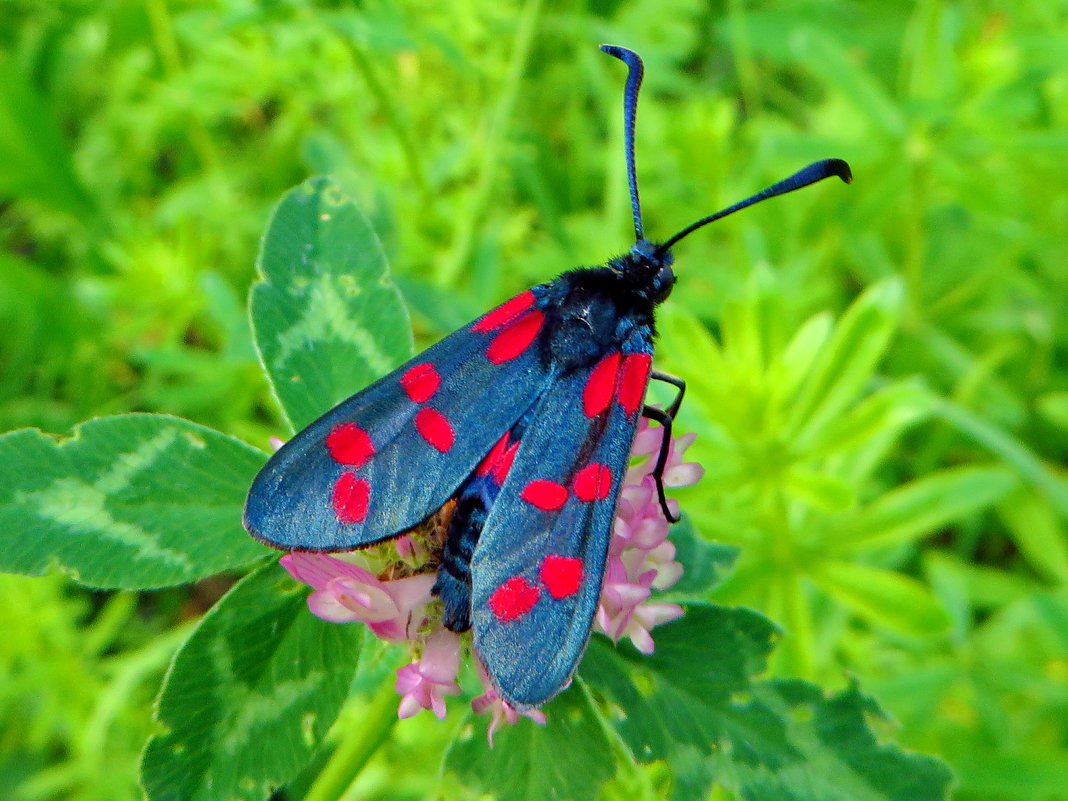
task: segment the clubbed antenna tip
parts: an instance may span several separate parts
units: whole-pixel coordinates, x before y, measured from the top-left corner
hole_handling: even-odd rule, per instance
[[[834,158],[819,161],[809,165],[783,180],[778,182],[756,194],[721,211],[697,221],[676,234],[658,247],[656,253],[663,254],[677,242],[703,226],[767,199],[795,191],[832,176],[838,177],[847,184],[851,183],[853,178],[851,169],[847,162],[841,159]]]

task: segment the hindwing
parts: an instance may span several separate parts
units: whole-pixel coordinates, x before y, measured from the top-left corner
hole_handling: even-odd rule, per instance
[[[567,685],[585,650],[600,595],[616,505],[648,381],[652,342],[641,342],[641,349],[609,353],[591,368],[571,371],[554,380],[537,404],[499,495],[491,508],[472,560],[472,611],[475,647],[502,697],[516,708],[539,707]]]

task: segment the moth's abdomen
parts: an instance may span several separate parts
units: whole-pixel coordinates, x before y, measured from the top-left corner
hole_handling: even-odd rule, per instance
[[[452,631],[463,632],[471,628],[471,562],[485,522],[510,469],[529,415],[529,411],[519,422],[498,441],[472,474],[459,488],[455,497],[456,506],[449,525],[436,581],[432,592],[440,597],[443,605],[443,625]]]

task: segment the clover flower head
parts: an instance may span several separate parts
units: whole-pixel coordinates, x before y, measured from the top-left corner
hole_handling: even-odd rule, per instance
[[[704,475],[704,469],[699,463],[683,461],[685,452],[692,444],[697,436],[694,432],[671,438],[663,478],[665,488],[679,488],[691,486],[699,481]],[[639,422],[631,452],[631,458],[645,457],[630,467],[624,484],[631,485],[640,483],[641,477],[651,474],[660,450],[663,433],[661,428],[651,428],[648,418],[642,418]]]
[[[398,714],[403,719],[426,709],[441,719],[446,715],[445,696],[461,693],[457,675],[465,640],[442,626],[441,613],[432,594],[436,576],[426,565],[435,552],[440,552],[450,513],[445,507],[424,524],[392,540],[386,549],[366,549],[353,554],[289,553],[279,561],[294,578],[313,587],[307,604],[314,615],[331,622],[362,622],[381,640],[406,643],[418,657],[397,671],[395,688],[401,697]],[[680,605],[653,600],[653,591],[671,588],[679,579],[683,569],[676,556],[652,474],[664,432],[641,419],[631,451],[632,462],[621,489],[611,536],[601,596],[593,626],[616,642],[628,637],[639,651],[648,654],[655,650],[651,630],[684,614]],[[492,748],[495,731],[524,717],[544,725],[546,714],[538,709],[517,709],[501,698],[477,655],[472,654],[484,692],[471,701],[474,713],[490,715],[487,737]],[[670,441],[663,479],[666,487],[678,488],[691,485],[701,478],[704,468],[683,458],[694,437],[691,433]],[[668,500],[671,511],[677,515],[677,502]],[[271,439],[275,450],[283,443]]]

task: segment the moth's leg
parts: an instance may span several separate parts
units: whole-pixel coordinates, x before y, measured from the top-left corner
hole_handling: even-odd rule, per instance
[[[666,410],[668,414],[673,420],[677,415],[686,391],[686,382],[681,378],[655,370],[650,371],[650,380],[657,380],[671,385],[677,388],[678,392],[675,398]]]
[[[656,463],[651,474],[657,487],[659,499],[666,518],[670,523],[678,522],[679,517],[673,517],[667,505],[665,490],[663,483],[663,474],[668,456],[673,421],[677,415],[686,392],[686,384],[683,379],[654,369],[650,374],[650,379],[660,381],[671,385],[678,390],[676,396],[666,410],[662,411],[646,406],[643,411],[643,415],[660,423],[664,430],[664,434],[662,440]]]
[[[682,518],[672,514],[668,505],[663,482],[663,473],[666,465],[669,449],[672,430],[673,416],[666,411],[647,405],[643,407],[642,416],[657,422],[662,426],[663,434],[660,448],[655,465],[651,474],[656,485],[659,501],[666,520],[670,523],[677,523]],[[681,391],[677,402],[681,397]]]

